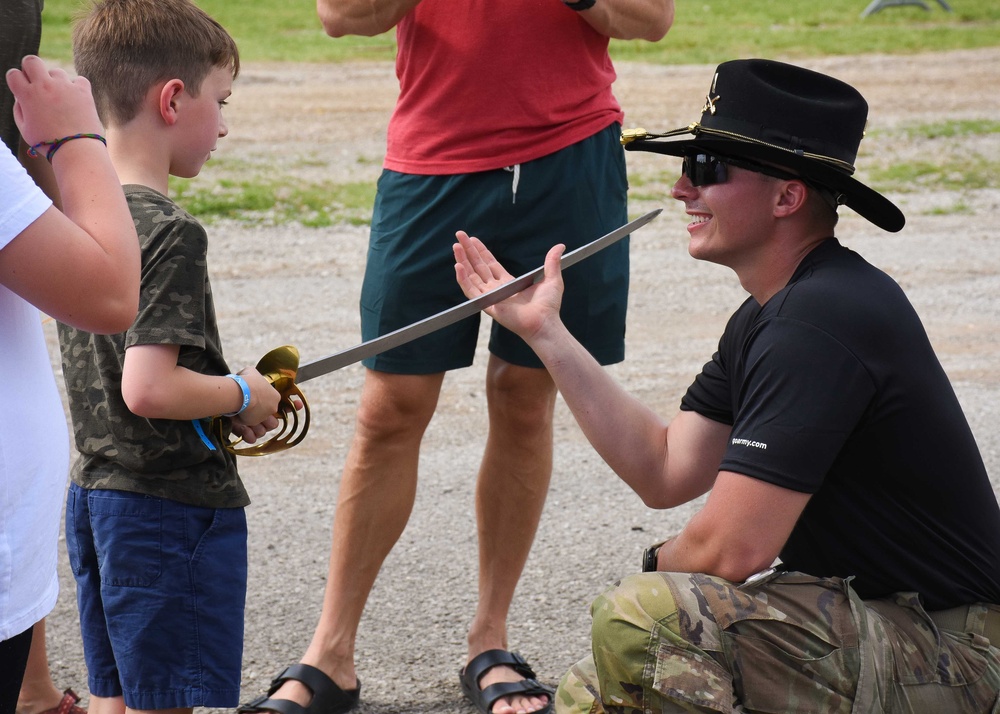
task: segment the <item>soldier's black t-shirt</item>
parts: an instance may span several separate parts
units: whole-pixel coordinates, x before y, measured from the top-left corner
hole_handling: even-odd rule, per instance
[[[250,499],[238,474],[234,455],[222,448],[205,419],[200,432],[192,421],[141,418],[129,411],[121,395],[122,368],[126,349],[136,345],[179,345],[178,365],[210,376],[230,373],[222,352],[207,266],[207,236],[201,224],[167,197],[148,187],[125,185],[125,194],[140,241],[142,265],[138,316],[127,332],[111,335],[96,335],[59,324],[62,363],[78,456],[71,473],[72,480],[83,488],[130,491],[209,508],[245,507]]]
[[[980,601],[1000,603],[1000,508],[966,417],[919,319],[900,287],[888,276],[830,238],[804,258],[788,285],[762,306],[750,297],[730,319],[717,352],[685,394],[680,407],[732,426],[731,439],[720,468],[813,495],[779,557],[787,567],[819,576],[854,576],[853,586],[864,599],[900,592],[919,592],[929,611]]]

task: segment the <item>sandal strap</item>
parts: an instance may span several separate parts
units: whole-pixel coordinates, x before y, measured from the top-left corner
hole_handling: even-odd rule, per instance
[[[300,663],[287,666],[278,676],[273,679],[266,694],[255,699],[237,709],[239,714],[260,714],[277,712],[277,714],[335,714],[349,711],[358,704],[361,684],[359,679],[356,689],[343,690],[320,669]],[[299,681],[308,687],[312,694],[309,704],[304,707],[290,700],[269,698],[288,680]]]
[[[245,704],[240,705],[237,709],[238,714],[271,714],[276,711],[279,714],[306,714],[308,709],[290,700],[280,699],[272,699],[266,695],[262,695]]]
[[[277,676],[272,681],[268,691],[268,695],[275,693],[286,681],[290,680],[302,682],[310,689],[313,695],[332,686],[337,686],[326,674],[317,668],[301,663],[297,663],[287,667]]]
[[[555,694],[553,689],[538,682],[535,673],[525,659],[518,653],[500,649],[486,650],[475,657],[459,672],[463,690],[481,714],[489,714],[497,701],[501,698],[514,695],[533,696],[543,696],[548,698],[548,704],[537,714],[550,714],[553,710]],[[501,682],[480,689],[480,681],[485,673],[497,666],[509,667],[524,678],[514,682]]]
[[[481,700],[484,704],[486,712],[492,712],[493,706],[500,698],[513,695],[534,696],[548,696],[550,704],[550,708],[542,711],[551,711],[551,703],[554,699],[554,691],[531,677],[515,682],[502,682],[491,685],[481,690]]]
[[[66,689],[56,707],[45,710],[40,714],[87,714],[83,708],[75,705],[80,701],[80,697],[71,689]]]
[[[525,659],[518,653],[500,649],[486,650],[472,659],[465,668],[466,677],[476,683],[477,687],[482,676],[491,669],[501,665],[509,667],[526,679],[534,680],[536,675]]]

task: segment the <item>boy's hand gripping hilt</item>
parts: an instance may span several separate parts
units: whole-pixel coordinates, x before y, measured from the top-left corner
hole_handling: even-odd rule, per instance
[[[308,430],[310,418],[310,409],[303,393],[295,382],[299,366],[299,352],[294,346],[286,345],[274,349],[263,356],[256,366],[257,370],[268,380],[281,396],[275,417],[280,421],[277,431],[254,443],[242,445],[242,439],[232,439],[230,434],[224,434],[224,421],[218,417],[214,418],[212,424],[218,438],[228,451],[240,456],[261,456],[289,449],[302,441]]]

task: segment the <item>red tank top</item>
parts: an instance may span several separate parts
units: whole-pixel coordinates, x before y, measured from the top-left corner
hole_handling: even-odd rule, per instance
[[[608,52],[608,38],[595,31],[576,13],[555,0],[424,0],[397,25],[398,52],[395,66],[401,91],[389,125],[384,168],[411,174],[455,174],[494,169],[529,161],[549,154],[588,137],[622,119],[622,111],[610,88],[616,76]]]

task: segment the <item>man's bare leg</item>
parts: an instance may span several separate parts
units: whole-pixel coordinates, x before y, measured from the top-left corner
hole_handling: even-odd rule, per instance
[[[477,486],[477,514],[479,545],[479,603],[468,635],[469,659],[489,649],[508,649],[506,626],[507,614],[536,532],[548,490],[552,468],[553,436],[553,418],[556,390],[547,370],[514,366],[491,355],[487,377],[487,393],[490,428]],[[496,702],[494,714],[537,711],[548,703],[545,697],[517,697]],[[520,681],[523,677],[507,667],[497,667],[488,671],[481,680],[481,687],[503,681]]]
[[[356,431],[346,460],[335,511],[328,579],[320,619],[310,644],[301,661],[324,671],[342,690],[354,689],[357,685],[354,655],[356,634],[366,601],[383,562],[403,531],[411,512],[415,496],[420,442],[434,412],[444,375],[398,375],[367,370],[357,417]],[[310,690],[299,682],[289,681],[273,694],[273,698],[293,700],[305,707],[311,698]]]

